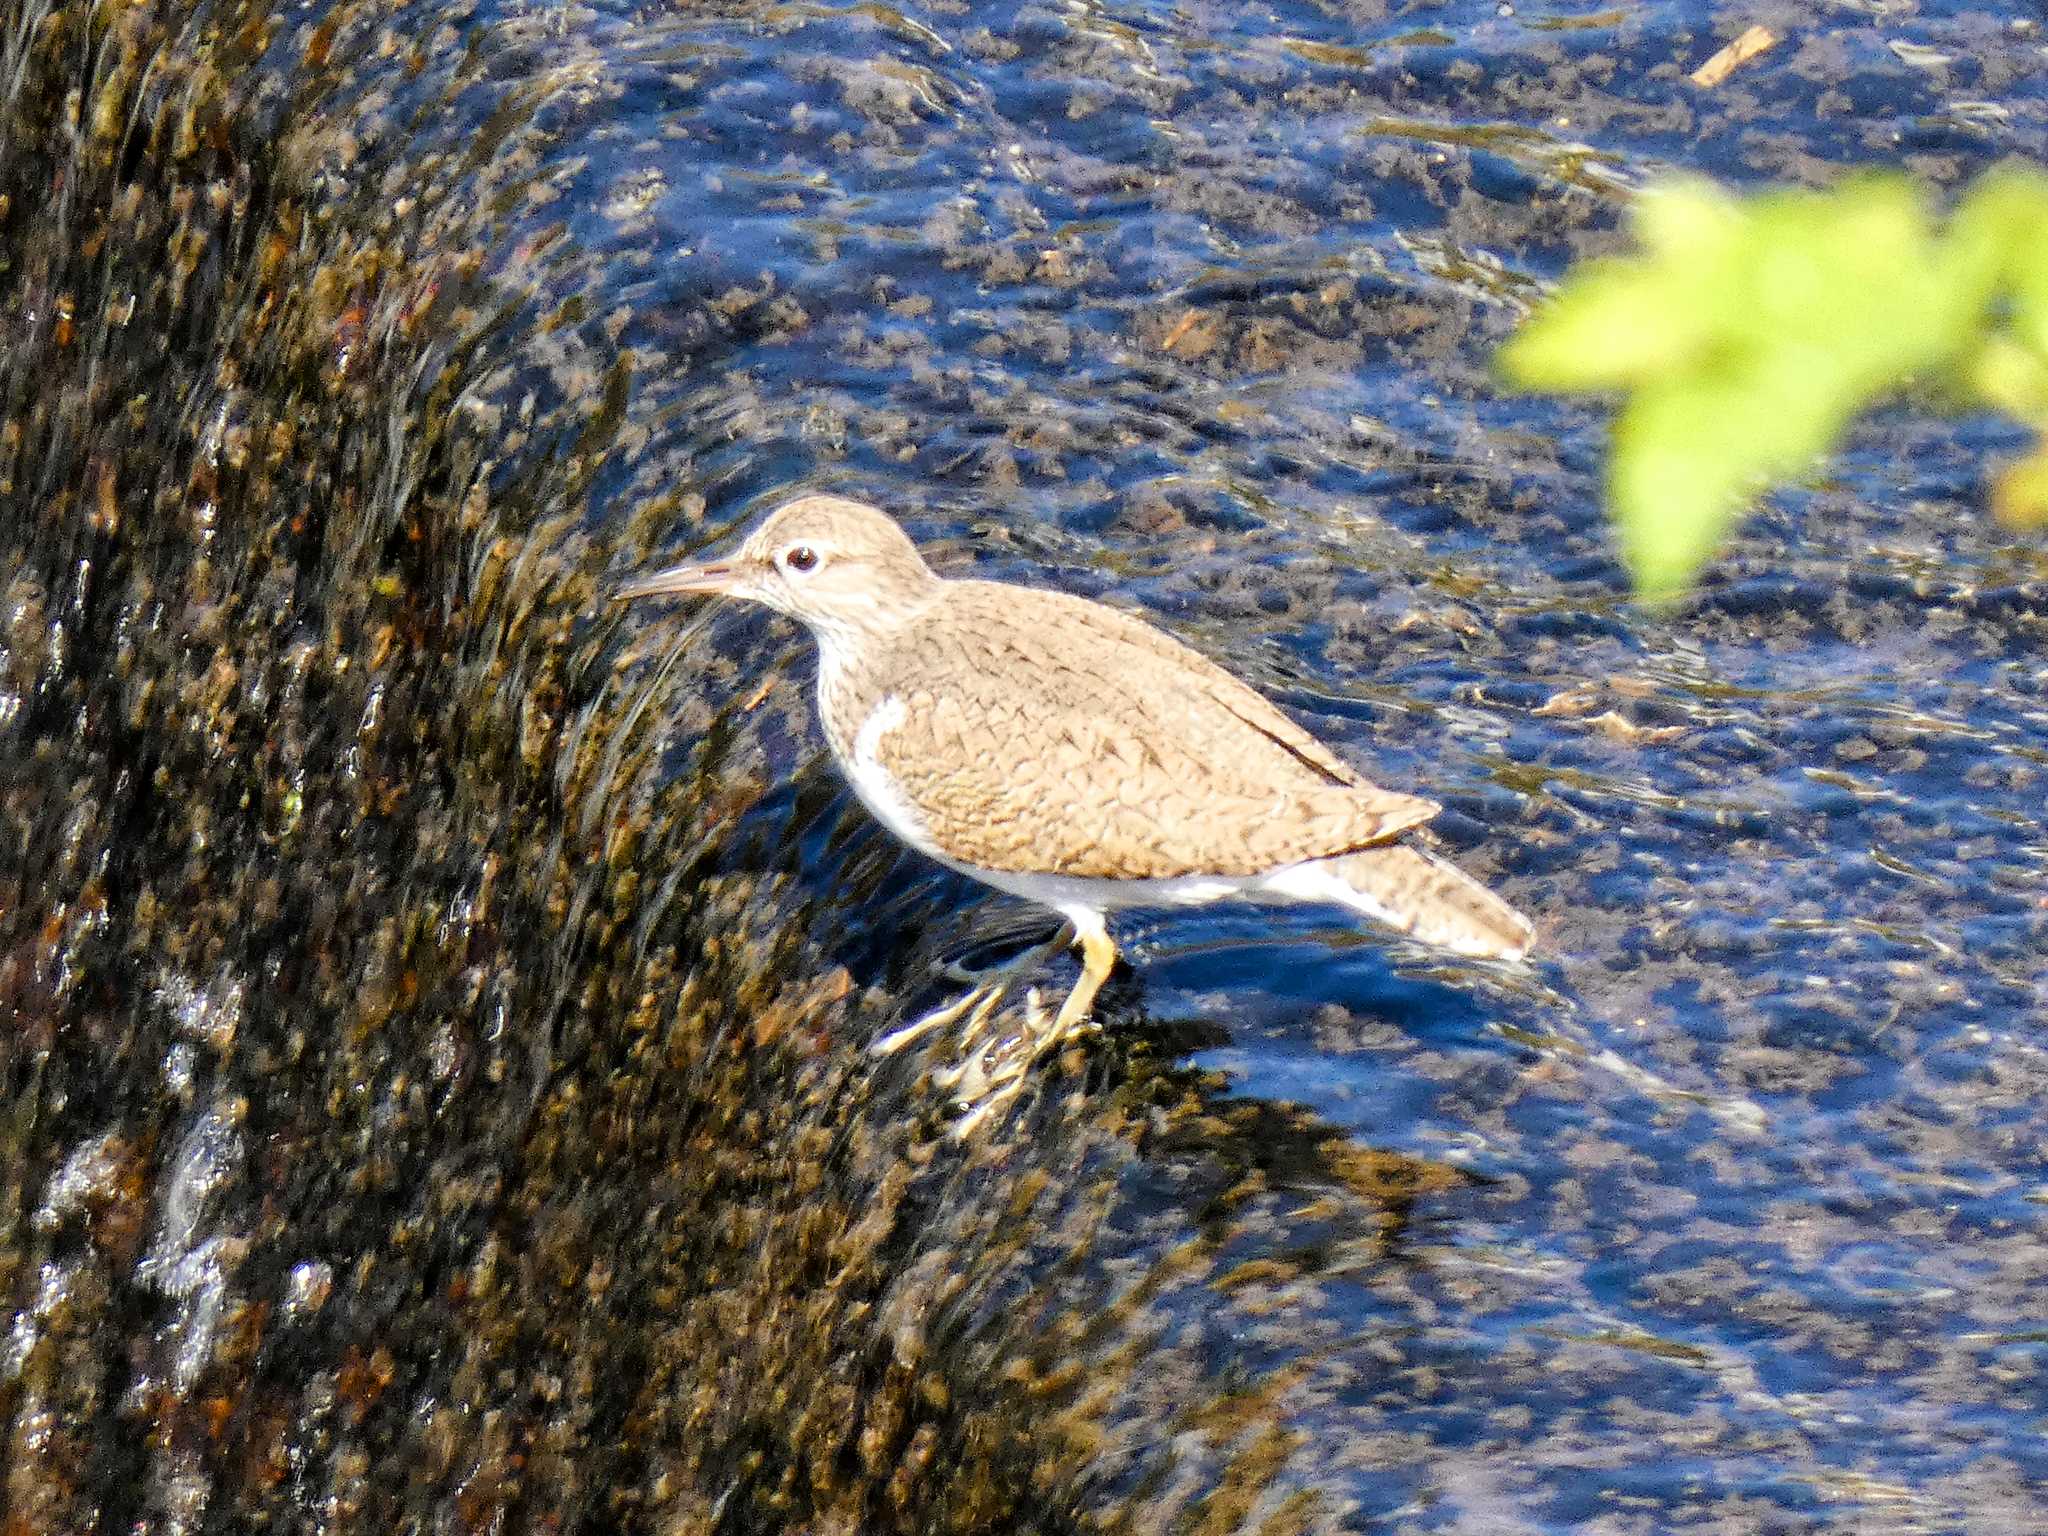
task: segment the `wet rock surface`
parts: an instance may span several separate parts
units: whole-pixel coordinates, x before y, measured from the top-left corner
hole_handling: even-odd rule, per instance
[[[2048,150],[2048,40],[2035,20],[1957,7],[1726,16],[1349,7],[185,6],[16,6],[0,33],[0,754],[1,1191],[7,1529],[2021,1531],[2040,1507],[2048,998],[2048,560],[1977,509],[2001,429],[1893,411],[1762,513],[1695,603],[1649,616],[1623,602],[1598,513],[1599,412],[1499,397],[1486,356],[1566,260],[1613,247],[1626,188],[1664,166],[1810,181],[1879,159],[1951,186],[2005,154]],[[602,598],[618,570],[716,540],[796,485],[856,489],[901,511],[948,565],[1132,602],[1256,682],[1388,783],[1428,787],[1463,858],[1540,919],[1550,960],[1512,986],[1301,912],[1137,918],[1101,1039],[1049,1066],[1013,1115],[955,1147],[917,1062],[871,1063],[861,1046],[937,996],[931,966],[1022,931],[1008,903],[918,862],[865,820],[820,756],[799,637],[759,614],[618,614]],[[1788,40],[1710,92],[1685,75],[1752,20]]]

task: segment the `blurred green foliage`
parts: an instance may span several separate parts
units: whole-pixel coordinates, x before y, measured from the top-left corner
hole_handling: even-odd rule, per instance
[[[1678,180],[1644,193],[1634,214],[1639,253],[1584,263],[1505,345],[1498,362],[1508,383],[1535,391],[1626,391],[1613,433],[1608,492],[1622,553],[1641,596],[1664,599],[1686,590],[1752,498],[1771,482],[1801,472],[1832,446],[1854,416],[1910,384],[1930,387],[1957,409],[1997,408],[2036,430],[2033,451],[1995,477],[1993,509],[2012,526],[2048,525],[2048,174],[2014,164],[1984,174],[1943,223],[1926,192],[1900,174],[1862,174],[1826,191],[1781,190],[1741,200],[1702,180]]]

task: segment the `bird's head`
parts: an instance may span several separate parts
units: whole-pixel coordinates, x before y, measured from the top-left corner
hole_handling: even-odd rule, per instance
[[[808,495],[781,505],[747,536],[735,553],[725,560],[676,565],[625,583],[612,594],[618,601],[659,595],[714,594],[752,600],[803,621],[815,631],[836,636],[888,627],[919,610],[940,584],[909,537],[890,516],[865,503],[834,495]]]

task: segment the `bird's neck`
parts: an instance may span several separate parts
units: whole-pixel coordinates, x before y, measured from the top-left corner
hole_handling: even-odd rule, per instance
[[[935,578],[919,590],[884,594],[858,612],[806,618],[819,650],[818,700],[826,714],[844,716],[850,711],[862,713],[879,699],[877,677],[887,669],[883,659],[902,642],[905,632],[915,626],[942,599],[945,583]]]
[[[946,584],[935,578],[919,584],[902,583],[864,593],[831,613],[805,613],[804,619],[823,650],[834,649],[846,654],[887,647],[907,628],[919,622],[941,598]]]

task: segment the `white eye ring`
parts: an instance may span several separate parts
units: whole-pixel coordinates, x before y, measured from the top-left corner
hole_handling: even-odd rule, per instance
[[[783,563],[786,569],[802,574],[812,571],[821,563],[818,555],[810,546],[798,544],[791,547],[783,553]]]

